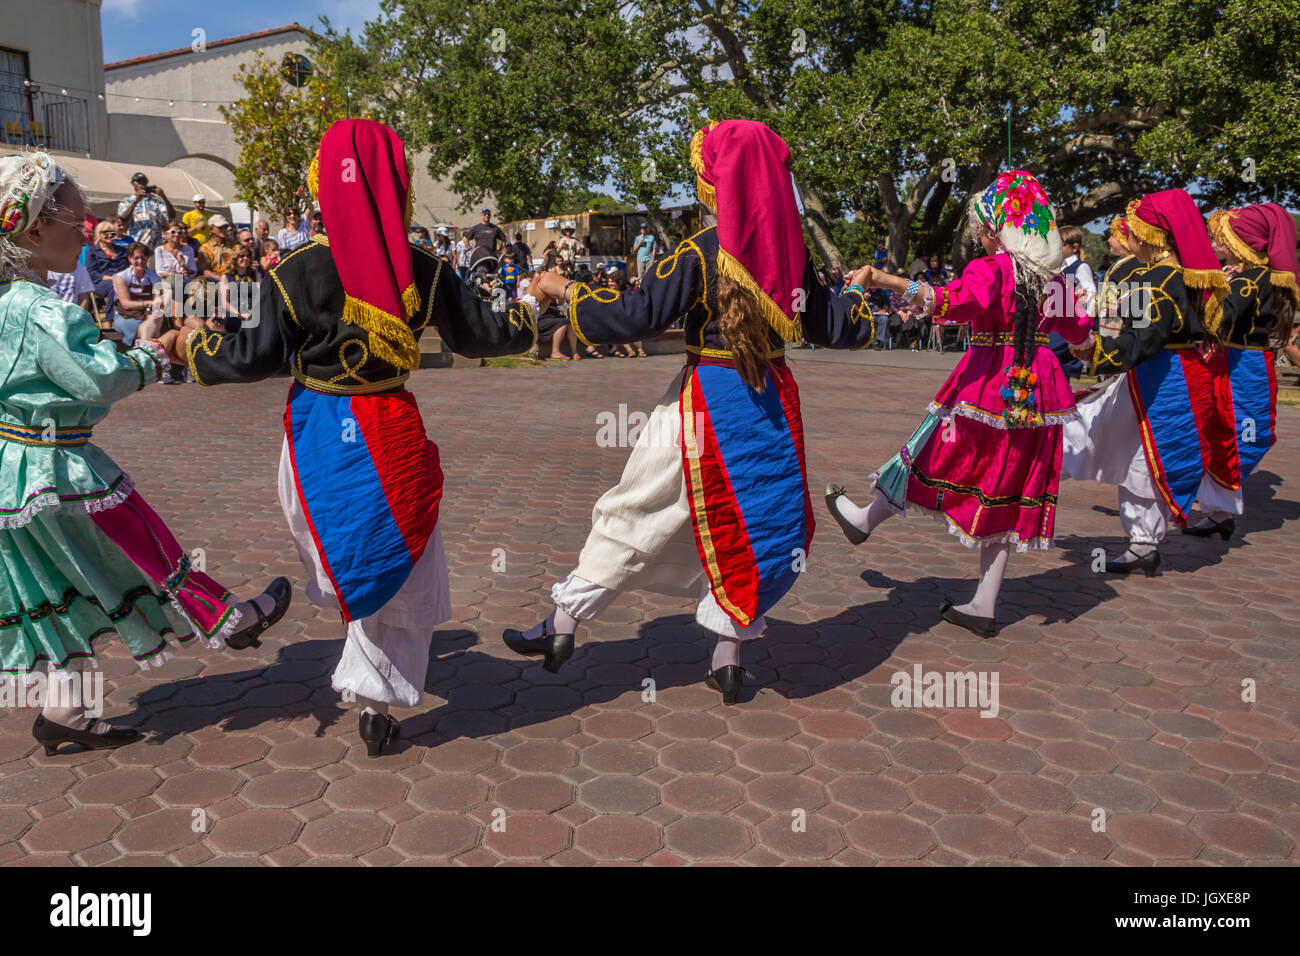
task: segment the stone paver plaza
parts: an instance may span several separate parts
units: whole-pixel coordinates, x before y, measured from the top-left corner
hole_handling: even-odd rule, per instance
[[[311,607],[301,589],[302,571],[274,494],[285,380],[232,388],[152,388],[118,405],[96,435],[190,548],[204,548],[208,570],[241,594],[282,573],[296,582],[295,602],[286,619],[252,652],[185,650],[161,669],[141,674],[111,637],[102,664],[113,690],[105,714],[149,731],[143,741],[114,751],[44,755],[30,736],[32,710],[0,711],[0,864],[396,864],[794,862],[1243,863],[1296,861],[1300,836],[1300,605],[1293,579],[1300,410],[1279,409],[1280,442],[1247,485],[1244,533],[1227,544],[1173,536],[1160,578],[1128,580],[1093,572],[1094,548],[1115,550],[1121,535],[1112,487],[1063,483],[1056,551],[1012,556],[997,638],[982,641],[938,618],[945,596],[967,597],[976,557],[925,516],[889,522],[858,550],[847,545],[819,502],[828,479],[863,493],[869,474],[907,438],[944,373],[899,359],[825,363],[794,352],[808,432],[809,474],[819,525],[805,576],[772,614],[769,634],[743,652],[753,679],[734,708],[701,684],[711,642],[693,623],[692,604],[650,595],[626,595],[581,637],[575,657],[555,676],[500,644],[502,627],[531,625],[548,607],[549,584],[576,561],[596,497],[619,477],[628,450],[598,446],[596,414],[649,409],[670,381],[678,359],[586,361],[558,368],[426,370],[411,381],[447,474],[442,519],[456,614],[434,637],[426,709],[398,712],[403,738],[391,754],[371,760],[328,678],[343,641],[337,614]],[[995,672],[1001,712],[891,706],[892,675],[922,670]]]

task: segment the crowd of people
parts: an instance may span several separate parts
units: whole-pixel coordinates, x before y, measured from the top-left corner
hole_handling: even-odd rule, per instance
[[[238,228],[223,215],[208,211],[204,195],[193,195],[192,208],[180,214],[162,188],[151,184],[144,172],[136,172],[131,179],[132,193],[119,201],[116,215],[100,219],[87,213],[82,224],[83,247],[74,272],[48,274],[47,279],[58,296],[91,312],[104,331],[116,333],[126,349],[134,344],[140,324],[153,315],[164,316],[168,326],[177,328],[185,315],[202,315],[210,328],[234,332],[252,316],[260,279],[286,255],[325,231],[318,211],[308,213],[291,207],[281,211],[285,225],[273,238],[269,221],[261,218],[253,227]],[[185,380],[180,374],[168,381],[178,384]]]

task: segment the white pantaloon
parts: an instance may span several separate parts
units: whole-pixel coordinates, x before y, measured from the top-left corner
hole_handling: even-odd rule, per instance
[[[1131,543],[1158,546],[1165,537],[1171,513],[1157,490],[1143,447],[1139,422],[1125,375],[1118,375],[1078,403],[1078,418],[1063,424],[1062,476],[1078,480],[1091,480],[1118,486],[1118,500],[1121,522]],[[1224,489],[1206,473],[1199,484],[1198,497],[1202,507],[1213,515],[1216,510],[1242,514],[1242,494]]]
[[[618,483],[600,497],[593,508],[592,526],[575,570],[552,587],[554,605],[578,620],[588,620],[599,614],[619,592],[641,590],[680,596],[699,596],[695,619],[703,628],[725,637],[744,640],[760,637],[767,624],[761,616],[748,626],[738,625],[720,606],[713,596],[699,556],[689,511],[680,444],[679,378],[675,378],[642,430]]]
[[[418,706],[422,699],[433,630],[452,616],[447,563],[439,526],[435,528],[423,554],[398,592],[373,615],[349,622],[344,650],[332,678],[332,687],[339,692],[350,691],[357,697],[408,707]],[[317,549],[295,487],[291,460],[286,440],[279,469],[279,497],[308,578],[306,589],[309,598],[318,606],[338,608],[338,602]]]

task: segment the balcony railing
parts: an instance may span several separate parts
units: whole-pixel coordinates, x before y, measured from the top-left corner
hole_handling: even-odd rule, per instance
[[[11,145],[21,145],[83,153],[90,152],[87,101],[80,97],[48,92],[35,87],[0,85],[0,142]]]

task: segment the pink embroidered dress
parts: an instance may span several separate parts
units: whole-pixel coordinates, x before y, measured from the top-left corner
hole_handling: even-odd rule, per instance
[[[1002,395],[1013,358],[1015,283],[1012,259],[1004,252],[971,261],[957,281],[937,290],[933,321],[942,324],[970,323],[970,348],[938,392],[923,423],[902,450],[873,477],[875,489],[901,511],[909,504],[943,517],[950,531],[968,546],[1013,542],[1018,551],[1051,547],[1062,460],[1062,423],[1076,415],[1074,397],[1057,358],[1046,346],[1049,332],[1056,331],[1072,344],[1086,340],[1093,320],[1079,309],[1066,281],[1060,275],[1047,284],[1037,318],[1036,348],[1029,366],[1037,378],[1037,405],[1042,424],[1009,428],[1003,414],[1006,403]]]

